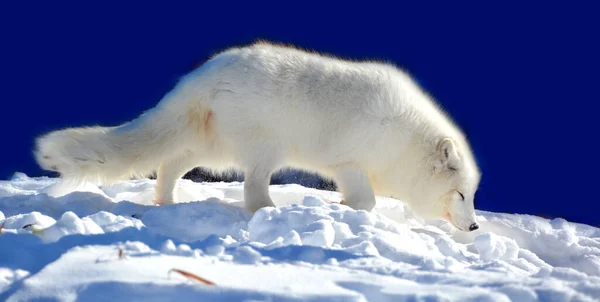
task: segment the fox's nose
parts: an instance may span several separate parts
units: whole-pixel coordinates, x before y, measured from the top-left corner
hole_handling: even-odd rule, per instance
[[[469,226],[469,231],[474,231],[478,229],[479,227],[477,223],[474,223]]]

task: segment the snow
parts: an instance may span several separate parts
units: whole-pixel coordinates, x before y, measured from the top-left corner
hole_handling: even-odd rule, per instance
[[[50,178],[32,178],[17,172],[10,181],[0,181],[0,223],[5,222],[0,238],[0,301],[52,300],[57,301],[166,301],[402,301],[406,300],[461,301],[594,301],[600,297],[600,229],[559,219],[550,220],[528,215],[503,214],[477,211],[481,229],[468,233],[457,231],[443,221],[426,221],[414,215],[397,200],[380,197],[374,212],[357,211],[339,204],[340,194],[292,185],[271,186],[271,194],[278,207],[262,209],[252,216],[243,209],[243,183],[195,183],[185,180],[178,182],[177,195],[182,203],[158,207],[152,205],[154,180],[145,179],[124,181],[102,188],[91,184],[74,184]],[[207,285],[172,271],[180,269],[214,282],[216,286]]]

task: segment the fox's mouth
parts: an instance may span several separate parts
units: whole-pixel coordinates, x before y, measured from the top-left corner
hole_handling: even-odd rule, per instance
[[[443,218],[457,229],[461,231],[468,232],[473,231],[472,229],[468,228],[464,228],[457,225],[453,220],[449,210],[446,208],[443,217]]]
[[[446,207],[443,217],[445,220],[456,228],[462,231],[466,231],[464,230],[453,222],[452,217],[452,216]]]
[[[444,219],[456,228],[461,231],[466,232],[471,232],[476,230],[479,229],[479,226],[477,222],[474,222],[469,225],[469,227],[465,228],[459,226],[453,221],[452,216],[449,211],[446,210],[443,216]]]

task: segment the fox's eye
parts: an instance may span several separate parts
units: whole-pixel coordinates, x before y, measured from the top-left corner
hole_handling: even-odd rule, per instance
[[[456,172],[458,170],[454,167],[450,166],[448,166],[448,170],[454,172]]]
[[[464,196],[460,191],[456,190],[456,191],[460,196],[463,202],[465,200]]]

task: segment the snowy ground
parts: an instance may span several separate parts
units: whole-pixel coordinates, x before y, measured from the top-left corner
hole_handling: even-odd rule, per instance
[[[340,201],[337,193],[309,189],[295,185],[271,186],[272,197],[279,207],[262,209],[252,217],[242,209],[242,183],[196,183],[181,180],[178,190],[179,199],[187,203],[159,207],[151,206],[154,180],[125,181],[101,189],[89,184],[78,192],[52,178],[33,178],[17,173],[11,180],[0,182],[0,225],[5,221],[0,240],[0,301],[56,300],[65,301],[402,301],[597,301],[600,296],[600,229],[559,219],[547,220],[532,216],[478,212],[481,229],[471,233],[456,231],[446,223],[424,220],[413,216],[400,202],[381,197],[374,212],[355,211],[345,206],[329,203]],[[168,273],[172,269],[184,270],[211,281],[217,285],[207,285],[174,272]]]

